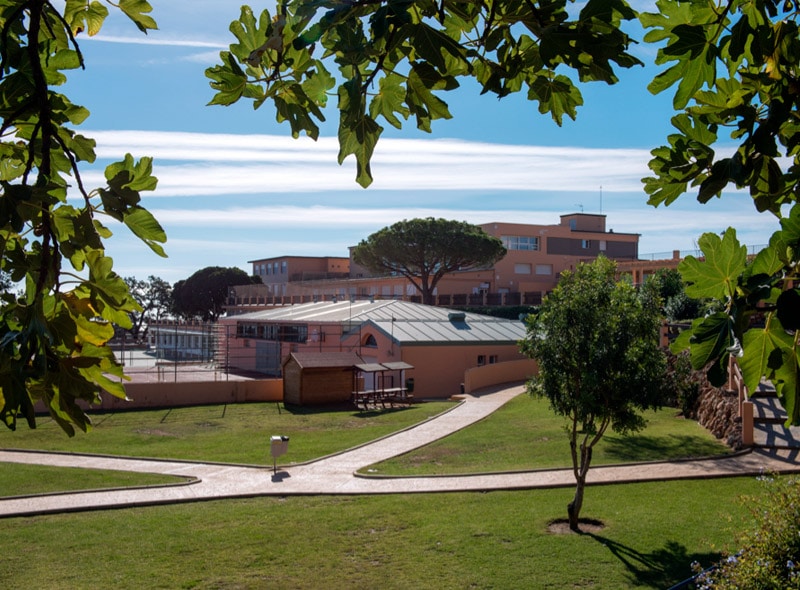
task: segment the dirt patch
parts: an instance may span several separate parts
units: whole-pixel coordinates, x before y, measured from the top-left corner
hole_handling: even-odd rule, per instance
[[[552,534],[567,534],[596,533],[605,528],[604,522],[593,519],[579,519],[579,524],[580,532],[578,533],[570,529],[568,519],[556,519],[548,523],[547,531]]]
[[[156,429],[138,429],[133,431],[137,434],[140,434],[157,436],[168,437],[173,437],[177,438],[179,435],[162,430]]]

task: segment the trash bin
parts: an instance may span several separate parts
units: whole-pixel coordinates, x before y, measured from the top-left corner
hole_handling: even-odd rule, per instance
[[[272,436],[270,441],[272,446],[270,448],[272,457],[275,458],[279,457],[287,453],[288,447],[289,437],[283,436]]]
[[[270,440],[270,450],[273,461],[274,472],[277,473],[277,458],[287,453],[288,450],[289,436],[272,436]]]
[[[414,389],[414,378],[407,378],[406,381],[406,387],[407,393],[413,393]]]

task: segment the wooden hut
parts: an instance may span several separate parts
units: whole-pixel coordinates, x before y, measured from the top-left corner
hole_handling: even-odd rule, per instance
[[[283,362],[284,403],[301,405],[317,405],[350,401],[353,388],[354,367],[364,361],[355,352],[293,352]]]

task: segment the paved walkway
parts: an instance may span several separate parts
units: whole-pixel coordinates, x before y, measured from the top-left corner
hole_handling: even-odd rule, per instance
[[[70,512],[229,498],[280,495],[362,494],[441,492],[524,489],[573,486],[575,482],[571,469],[565,469],[455,476],[411,477],[366,477],[355,475],[356,470],[417,448],[467,426],[483,418],[523,391],[523,385],[486,390],[478,395],[466,395],[464,402],[445,414],[416,426],[357,448],[312,462],[284,467],[274,474],[272,466],[262,467],[86,455],[15,451],[0,451],[0,462],[9,462],[167,474],[189,478],[184,485],[63,493],[0,499],[0,518],[27,515]],[[755,451],[714,459],[592,467],[589,473],[589,484],[597,484],[754,475],[764,472],[800,472],[799,450]]]

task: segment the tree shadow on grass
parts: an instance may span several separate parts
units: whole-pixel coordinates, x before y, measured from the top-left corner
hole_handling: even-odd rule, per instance
[[[648,553],[638,551],[632,548],[597,534],[585,533],[606,547],[627,568],[632,585],[659,588],[668,588],[691,577],[693,573],[691,567],[692,562],[708,565],[721,560],[721,553],[688,553],[684,546],[674,541],[667,541],[663,547]]]
[[[310,406],[304,406],[292,404],[283,404],[283,410],[295,415],[312,415],[339,412],[348,412],[352,413],[352,417],[359,418],[368,418],[400,412],[406,411],[410,408],[407,406],[388,406],[385,408],[371,408],[367,410],[355,409],[352,403],[335,403],[331,404],[326,404]]]
[[[650,461],[704,457],[723,454],[725,450],[718,442],[694,436],[669,434],[662,436],[634,435],[626,436],[606,436],[603,441],[603,450],[605,454],[621,462]]]

